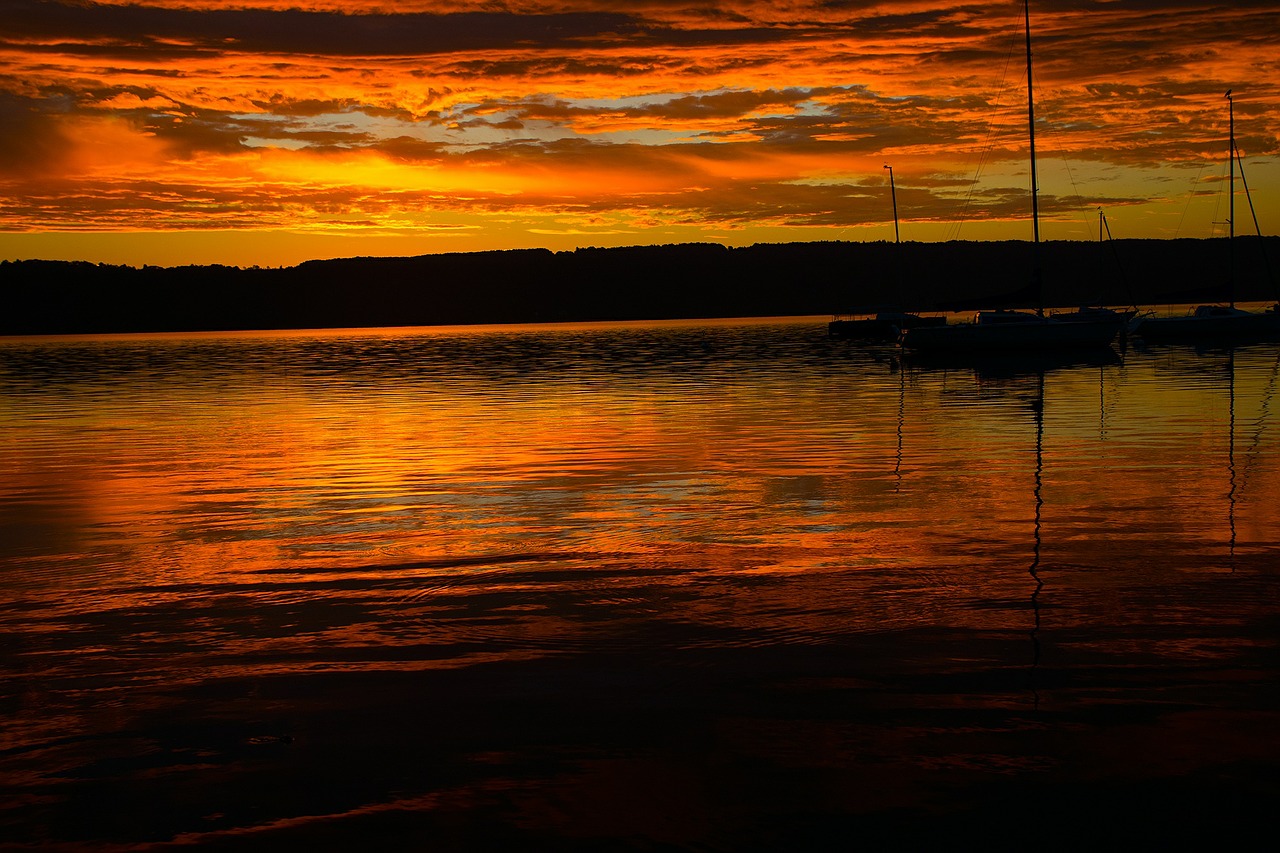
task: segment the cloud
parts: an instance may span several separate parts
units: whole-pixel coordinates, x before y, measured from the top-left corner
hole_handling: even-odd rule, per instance
[[[0,91],[0,174],[42,177],[55,172],[71,153],[73,144],[63,131],[57,118],[44,109],[42,101]]]
[[[564,12],[544,14],[518,14],[509,12],[387,13],[345,14],[336,10],[314,11],[299,8],[261,9],[220,6],[200,9],[141,4],[113,5],[21,0],[8,6],[0,35],[8,40],[24,42],[37,49],[55,48],[65,53],[178,60],[207,53],[250,53],[342,56],[382,56],[423,55],[514,47],[564,48],[585,41],[639,36],[638,22],[629,15],[613,12]]]
[[[0,197],[8,229],[245,228],[407,227],[447,231],[460,223],[522,220],[525,233],[614,233],[665,222],[724,229],[852,227],[884,221],[883,163],[895,164],[903,218],[941,222],[960,213],[1008,219],[1025,214],[1026,129],[1020,4],[946,0],[780,0],[776,2],[389,0],[345,2],[146,0],[88,3],[17,0],[0,19]],[[1280,156],[1280,0],[1227,7],[1190,0],[1038,0],[1032,5],[1040,159],[1068,161],[1080,179],[1070,192],[1041,186],[1048,215],[1093,204],[1141,204],[1225,155],[1225,89],[1236,89],[1237,140],[1250,157]]]

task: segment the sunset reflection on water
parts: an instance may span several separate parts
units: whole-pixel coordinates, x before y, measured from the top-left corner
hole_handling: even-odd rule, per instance
[[[2,776],[13,803],[0,817],[17,840],[275,842],[369,834],[462,848],[478,841],[555,845],[566,839],[764,849],[799,831],[931,827],[922,815],[979,816],[1012,782],[1081,800],[1141,778],[1178,803],[1225,804],[1228,780],[1266,775],[1280,757],[1274,657],[1280,478],[1272,405],[1280,356],[1275,344],[1224,350],[1150,348],[1061,363],[916,363],[892,349],[829,339],[814,321],[727,322],[10,340],[1,342],[0,627],[6,637]]]

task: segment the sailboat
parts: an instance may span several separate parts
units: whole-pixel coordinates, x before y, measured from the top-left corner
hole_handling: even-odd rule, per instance
[[[828,335],[834,337],[893,342],[898,339],[903,330],[923,326],[946,324],[945,316],[925,316],[910,312],[886,307],[878,310],[870,310],[862,312],[853,312],[853,316],[837,316],[828,322]]]
[[[1229,260],[1227,305],[1215,304],[1197,305],[1188,315],[1172,317],[1143,316],[1134,326],[1134,333],[1149,341],[1191,341],[1195,340],[1265,338],[1280,336],[1280,302],[1263,311],[1248,311],[1235,306],[1234,205],[1235,164],[1238,156],[1234,139],[1234,114],[1232,93],[1229,89],[1225,95],[1229,108],[1229,176],[1228,250]]]
[[[1119,333],[1127,318],[1122,314],[1106,308],[1087,308],[1077,311],[1046,315],[1042,303],[1034,312],[1005,309],[979,312],[972,322],[904,329],[899,339],[902,346],[921,351],[994,350],[1045,350],[1108,347]],[[1039,253],[1039,230],[1035,142],[1035,128],[1029,0],[1023,0],[1026,41],[1027,92],[1033,232],[1033,285],[1041,302],[1043,298]]]
[[[922,316],[917,313],[888,306],[876,308],[853,312],[848,316],[836,316],[828,324],[828,334],[833,337],[854,338],[865,340],[896,341],[904,329],[930,325],[941,325],[947,323],[944,316]],[[888,169],[894,222],[895,245],[900,244],[900,240],[896,196],[892,167],[886,164],[883,168]]]
[[[1053,312],[1051,316],[1058,320],[1070,322],[1091,319],[1109,319],[1126,326],[1139,313],[1135,307],[1118,310],[1102,305],[1100,301],[1082,306],[1072,311]],[[1104,213],[1100,207],[1099,212],[1099,244],[1105,246],[1113,243],[1109,226]],[[1118,256],[1114,262],[1119,266]]]

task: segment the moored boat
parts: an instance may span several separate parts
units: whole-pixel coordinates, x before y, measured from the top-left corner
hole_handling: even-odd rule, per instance
[[[838,316],[828,323],[829,336],[836,337],[869,340],[896,341],[904,329],[912,329],[923,326],[937,326],[946,324],[945,316],[923,316],[915,313],[902,311],[881,311],[864,316]]]
[[[1059,315],[1042,316],[1031,312],[1001,311],[978,312],[973,321],[942,326],[916,328],[904,332],[901,339],[904,346],[920,351],[978,351],[1045,350],[1108,347],[1117,336],[1124,322],[1122,313],[1116,311],[1114,317],[1061,319]]]
[[[1122,313],[1106,308],[1085,308],[1062,315],[1045,315],[1039,260],[1039,221],[1038,214],[1031,37],[1029,0],[1024,0],[1029,148],[1034,260],[1032,274],[1033,288],[1042,305],[1033,312],[1005,310],[979,312],[972,322],[905,329],[899,339],[902,346],[910,349],[931,351],[964,350],[1023,350],[1106,347],[1116,338],[1129,318]]]
[[[1160,342],[1246,340],[1280,338],[1280,301],[1261,311],[1249,311],[1236,306],[1235,297],[1234,221],[1235,167],[1238,157],[1234,134],[1234,110],[1231,90],[1226,93],[1229,110],[1229,180],[1228,247],[1227,304],[1206,304],[1196,306],[1183,316],[1158,316],[1153,312],[1144,315],[1134,323],[1133,332],[1149,342]],[[1241,174],[1243,180],[1243,161],[1241,161]],[[1249,191],[1245,182],[1246,196]]]
[[[1187,314],[1179,316],[1146,316],[1135,325],[1135,333],[1152,342],[1266,339],[1280,336],[1280,306],[1274,305],[1262,311],[1250,311],[1230,305],[1198,305]]]

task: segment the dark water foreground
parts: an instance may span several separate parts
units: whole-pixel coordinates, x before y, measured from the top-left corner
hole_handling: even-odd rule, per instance
[[[1047,363],[901,364],[893,351],[827,340],[821,323],[772,323],[6,341],[1,344],[0,537],[0,837],[14,848],[807,850],[940,844],[1005,849],[1236,842],[1270,828],[1280,795],[1280,445],[1273,414],[1280,350],[1274,345],[1223,351],[1170,347]]]

